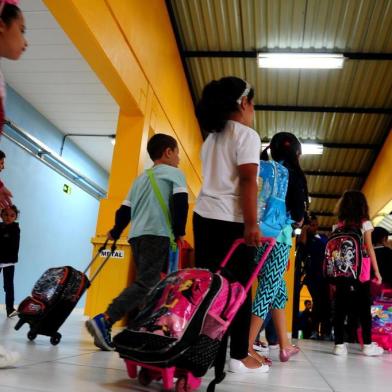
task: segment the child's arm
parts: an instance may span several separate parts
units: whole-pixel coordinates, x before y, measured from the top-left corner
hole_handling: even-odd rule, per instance
[[[121,205],[121,207],[116,211],[115,218],[115,224],[113,228],[108,232],[108,238],[112,240],[117,240],[121,235],[121,234],[126,227],[130,222],[131,218],[131,209],[130,207],[125,205]]]
[[[257,180],[258,165],[254,164],[245,164],[238,166],[239,174],[239,181],[241,204],[244,220],[245,229],[244,234],[244,238],[246,243],[251,246],[259,246],[261,237],[261,233],[257,221]]]
[[[181,192],[173,194],[172,199],[172,225],[173,233],[176,239],[177,239],[185,235],[185,231],[188,211],[188,193]]]
[[[379,272],[378,264],[377,261],[372,242],[371,237],[371,230],[365,231],[364,238],[364,239],[367,251],[371,260],[372,267],[374,271],[376,279],[377,279],[377,283],[380,284],[382,283],[382,278]]]

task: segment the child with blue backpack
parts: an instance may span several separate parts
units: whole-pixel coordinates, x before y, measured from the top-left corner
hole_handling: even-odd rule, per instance
[[[260,228],[263,236],[276,237],[276,243],[264,265],[260,273],[257,292],[252,307],[252,316],[249,337],[249,353],[263,363],[269,363],[268,359],[258,354],[254,349],[253,345],[261,327],[269,311],[271,311],[278,338],[280,349],[280,361],[285,362],[293,355],[299,352],[298,347],[292,345],[287,336],[285,313],[285,306],[287,299],[286,285],[283,276],[288,264],[290,250],[292,242],[292,223],[302,226],[308,199],[307,182],[299,163],[299,158],[301,154],[301,144],[294,134],[286,132],[279,132],[273,136],[269,146],[261,153],[260,174],[261,190],[259,194]],[[271,151],[272,160],[268,160],[267,148]],[[260,248],[257,253],[256,260],[264,250]]]

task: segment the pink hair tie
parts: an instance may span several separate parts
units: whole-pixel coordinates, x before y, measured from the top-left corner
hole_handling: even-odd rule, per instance
[[[6,4],[18,6],[19,0],[0,0],[0,16],[1,16],[3,9]]]

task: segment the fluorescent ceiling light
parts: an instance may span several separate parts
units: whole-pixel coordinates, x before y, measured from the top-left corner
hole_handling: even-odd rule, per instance
[[[338,69],[343,67],[345,57],[341,54],[332,54],[310,53],[258,53],[258,66],[261,68],[296,68],[319,69]]]
[[[305,143],[301,143],[302,155],[322,155],[323,153],[323,145],[321,144]],[[262,149],[265,149],[268,145],[269,147],[269,143],[262,143]]]

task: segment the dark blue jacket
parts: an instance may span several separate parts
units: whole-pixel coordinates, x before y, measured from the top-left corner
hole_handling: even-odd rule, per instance
[[[0,263],[18,263],[18,257],[20,238],[20,230],[19,225],[16,221],[10,224],[0,223]]]

